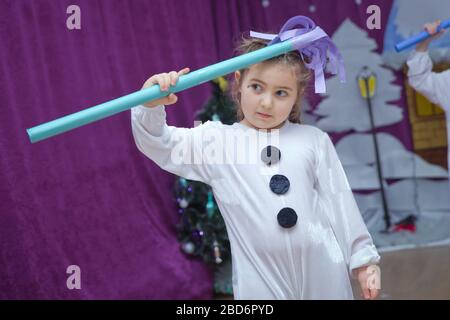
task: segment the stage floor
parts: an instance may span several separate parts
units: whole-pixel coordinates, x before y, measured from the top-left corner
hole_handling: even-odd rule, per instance
[[[381,260],[381,292],[380,299],[385,300],[408,299],[450,299],[450,245],[439,245],[426,247],[386,251],[380,250]],[[357,283],[353,282],[354,294],[356,299],[360,299],[360,292]]]

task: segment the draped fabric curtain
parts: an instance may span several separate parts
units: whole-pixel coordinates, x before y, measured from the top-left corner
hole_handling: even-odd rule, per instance
[[[189,258],[180,250],[175,227],[180,219],[172,191],[175,177],[163,171],[138,151],[132,138],[129,111],[34,144],[29,142],[26,132],[28,128],[138,90],[151,74],[189,67],[194,70],[233,56],[233,47],[244,31],[252,30],[276,32],[287,19],[298,14],[309,15],[330,34],[351,11],[355,21],[364,21],[366,12],[347,9],[355,2],[320,1],[321,15],[311,12],[310,5],[318,1],[270,1],[268,7],[262,6],[262,1],[169,0],[1,0],[0,8],[0,299],[206,299],[212,297],[212,272],[201,260]],[[211,88],[208,83],[179,94],[179,103],[167,108],[169,125],[192,127],[195,113],[208,99]],[[69,30],[66,25],[68,7],[75,4],[81,9],[81,30]],[[67,279],[72,275],[66,271],[70,265],[80,266],[81,274],[81,289],[68,290]],[[381,33],[374,36],[381,42]]]

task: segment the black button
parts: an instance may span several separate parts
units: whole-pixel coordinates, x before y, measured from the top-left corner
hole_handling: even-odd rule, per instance
[[[273,192],[280,195],[285,193],[289,190],[290,184],[290,183],[287,177],[283,175],[273,175],[270,181],[270,187]]]
[[[271,146],[269,145],[262,150],[261,155],[261,160],[265,163],[270,166],[270,165],[275,164],[280,161],[281,157],[281,153],[279,149],[273,146]]]
[[[278,223],[284,228],[290,228],[294,226],[297,222],[297,215],[294,209],[286,207],[282,209],[281,209],[277,216]]]

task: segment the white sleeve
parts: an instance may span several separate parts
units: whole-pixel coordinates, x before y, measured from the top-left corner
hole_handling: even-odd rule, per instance
[[[199,181],[209,184],[211,175],[210,171],[211,167],[203,157],[203,145],[202,132],[206,124],[202,124],[194,128],[179,128],[167,125],[165,108],[163,105],[152,108],[148,108],[141,105],[131,109],[131,120],[133,137],[137,147],[142,153],[155,162],[158,166],[167,171],[183,177],[187,179]]]
[[[407,62],[408,68],[408,77],[410,85],[416,90],[425,96],[434,103],[446,108],[446,103],[443,102],[444,97],[449,89],[450,85],[450,71],[447,71],[439,73],[432,72],[432,62],[427,52],[421,52],[413,51],[409,57]]]
[[[380,258],[357,205],[343,168],[333,144],[327,133],[323,132],[319,140],[319,144],[318,157],[316,165],[316,187],[334,233],[341,248],[349,268],[349,272],[352,277],[356,277],[353,271],[357,268],[379,263]]]

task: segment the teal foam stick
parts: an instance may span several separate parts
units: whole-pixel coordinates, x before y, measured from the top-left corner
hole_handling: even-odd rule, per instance
[[[37,142],[113,115],[132,108],[145,102],[159,99],[172,93],[176,93],[201,84],[235,71],[293,50],[299,50],[315,41],[328,36],[320,27],[314,27],[314,29],[309,30],[305,33],[291,37],[290,39],[270,45],[258,50],[239,56],[202,68],[180,77],[176,85],[169,87],[168,91],[162,92],[158,84],[153,86],[118,98],[92,107],[42,124],[28,129],[27,132],[31,143]]]
[[[235,71],[293,50],[292,43],[292,39],[243,55],[236,57],[202,68],[180,77],[176,85],[169,87],[169,91],[161,92],[159,84],[89,108],[42,124],[28,129],[27,131],[30,141],[34,143],[79,127],[102,119],[132,108],[133,107],[148,101],[160,99],[172,93],[176,93],[201,84]]]

